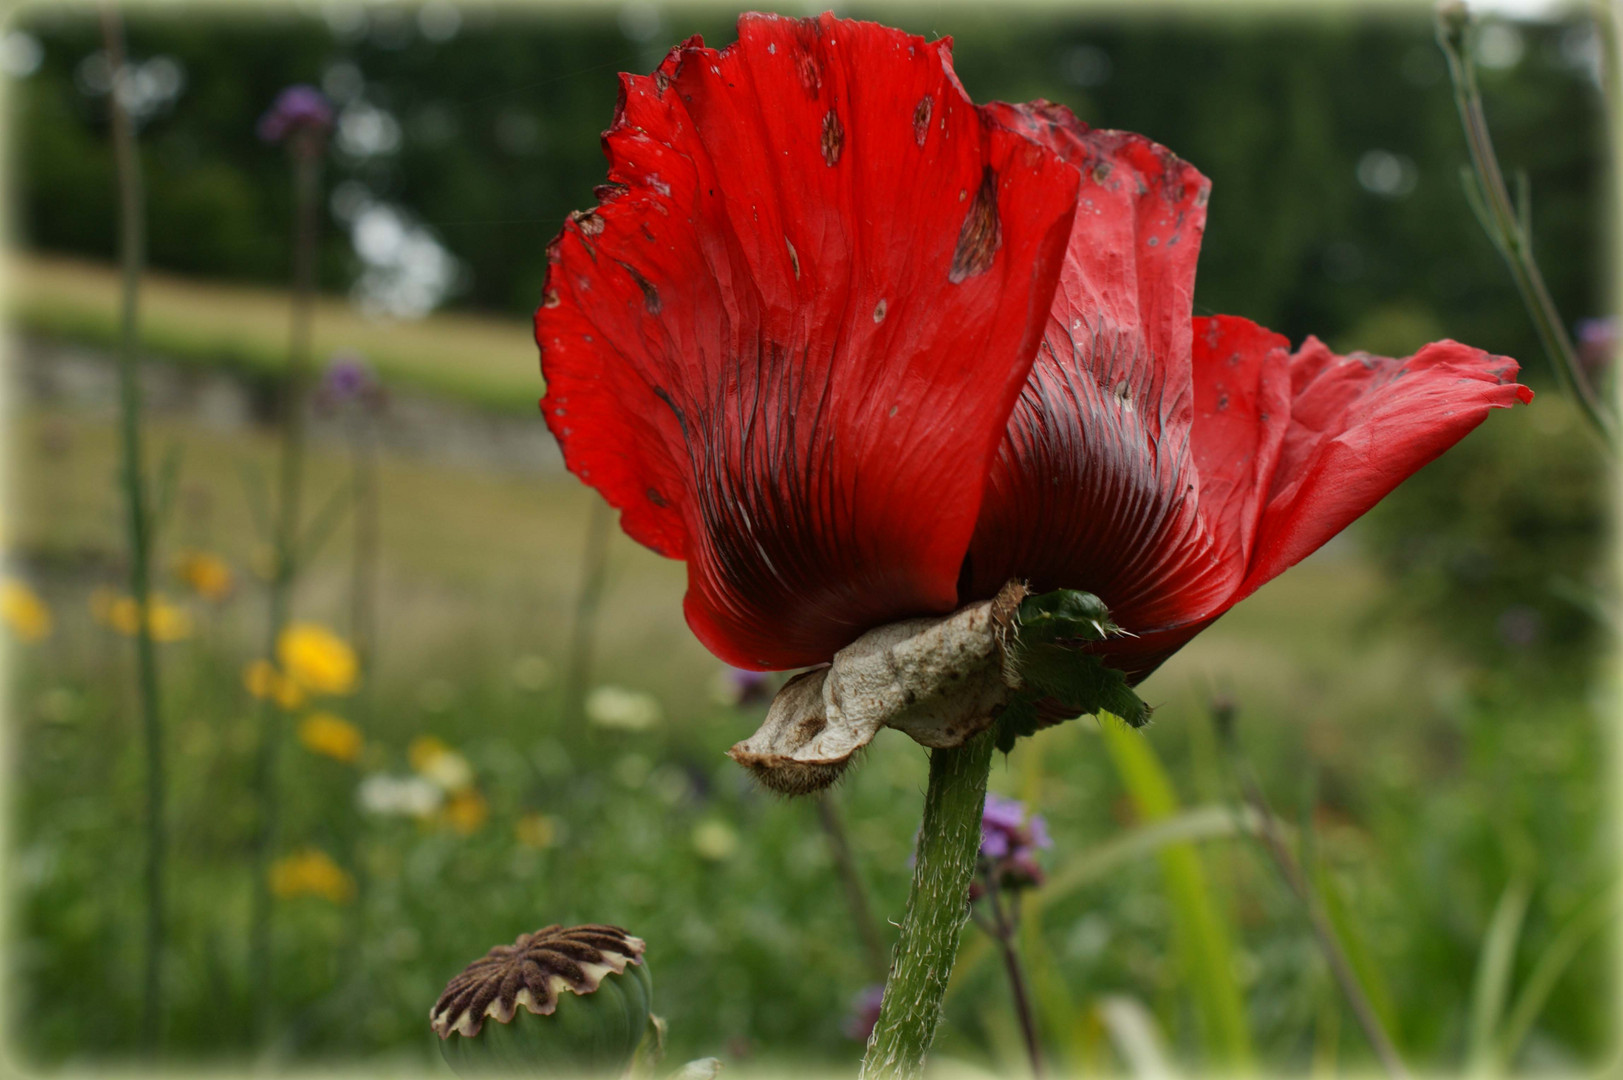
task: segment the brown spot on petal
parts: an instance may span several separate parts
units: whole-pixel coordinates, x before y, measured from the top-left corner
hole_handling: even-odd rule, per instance
[[[962,226],[949,274],[949,281],[956,284],[990,269],[1001,242],[1001,230],[998,216],[996,175],[989,166],[984,169],[981,184],[969,208]]]
[[[800,264],[796,250],[792,243],[785,237],[786,248],[790,259],[794,277],[798,281],[801,275]]]
[[[610,182],[594,187],[594,197],[601,203],[612,201],[628,193],[630,189],[628,184],[620,182]]]
[[[569,217],[583,235],[593,237],[600,235],[605,229],[605,223],[594,208],[572,212]]]
[[[844,130],[836,111],[830,109],[825,115],[822,127],[821,147],[823,156],[827,164],[831,167],[835,165],[839,159],[843,146]]]
[[[933,105],[932,99],[927,95],[918,102],[913,117],[913,124],[916,142],[919,147],[924,145],[926,138]]]
[[[887,313],[887,302],[882,298],[877,304],[873,314],[873,321],[877,324],[883,323]]]
[[[561,300],[556,290],[549,290],[544,291],[542,306],[546,308],[555,308],[561,305]]]
[[[670,85],[670,78],[662,71],[655,71],[653,78],[657,94],[663,95]]]

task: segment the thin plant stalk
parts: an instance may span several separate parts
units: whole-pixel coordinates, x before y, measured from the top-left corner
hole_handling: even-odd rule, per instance
[[[1447,59],[1455,99],[1472,163],[1466,192],[1485,231],[1503,256],[1563,392],[1574,398],[1588,422],[1608,447],[1615,447],[1616,420],[1588,379],[1534,256],[1525,187],[1520,204],[1511,196],[1494,149],[1477,81],[1469,15],[1462,2],[1438,10],[1437,40]]]
[[[367,678],[377,654],[377,620],[376,615],[381,529],[376,440],[370,416],[363,415],[362,408],[353,408],[349,426],[352,473],[351,493],[353,512],[353,529],[351,555],[350,637],[363,678],[361,682],[362,692],[356,699],[358,711],[365,711],[366,689],[372,684]]]
[[[1312,931],[1354,1016],[1386,1073],[1395,1080],[1407,1080],[1409,1072],[1363,988],[1322,904],[1308,882],[1302,868],[1286,842],[1281,828],[1266,799],[1253,781],[1247,780],[1247,799],[1259,815],[1264,845],[1306,911]]]
[[[365,405],[350,404],[349,428],[352,477],[353,536],[351,552],[350,635],[361,675],[360,691],[354,700],[353,721],[361,733],[364,746],[370,734],[375,681],[373,671],[377,654],[377,601],[381,532],[375,428]],[[352,932],[350,938],[351,961],[348,967],[353,994],[364,994],[368,985],[365,948],[368,936],[367,905],[369,880],[364,855],[366,818],[352,802],[349,862],[355,883]],[[359,1036],[359,1025],[347,1025],[352,1034]]]
[[[274,563],[269,595],[264,656],[274,664],[278,640],[287,624],[299,565],[306,387],[309,379],[316,259],[319,224],[320,150],[322,135],[306,129],[294,135],[295,226],[289,361],[282,387],[281,441],[274,537]],[[283,725],[280,707],[268,697],[261,709],[261,736],[255,768],[255,787],[261,810],[254,846],[254,888],[251,918],[249,967],[255,1031],[261,1042],[269,1035],[274,1005],[272,955],[272,899],[269,887],[269,871],[276,844],[280,810],[277,768]]]
[[[824,789],[813,796],[820,823],[825,833],[837,873],[843,884],[853,919],[857,925],[870,965],[878,979],[885,979],[888,967],[887,955],[882,935],[868,899],[866,887],[852,852],[831,790]]]
[[[119,367],[122,486],[124,490],[129,551],[129,587],[138,615],[135,637],[139,698],[147,763],[146,778],[146,906],[143,1034],[150,1051],[161,1047],[164,1010],[162,964],[165,935],[164,870],[166,853],[164,752],[158,665],[150,618],[153,524],[145,485],[138,358],[139,289],[145,258],[144,196],[137,145],[131,121],[120,99],[125,73],[124,34],[119,14],[109,3],[101,9],[104,44],[113,77],[109,103],[118,190],[122,279]]]
[[[862,1080],[914,1080],[922,1074],[926,1058],[942,1016],[942,1001],[957,953],[962,929],[970,914],[969,888],[974,875],[981,838],[981,822],[993,747],[993,734],[989,729],[956,748],[933,750],[911,888],[877,1023],[870,1037],[861,1070]]]
[[[1244,799],[1258,817],[1257,833],[1265,849],[1305,912],[1313,935],[1330,968],[1332,976],[1383,1069],[1394,1080],[1408,1080],[1410,1074],[1362,984],[1320,898],[1287,840],[1284,830],[1254,775],[1239,755],[1234,735],[1232,706],[1218,705],[1213,707],[1222,742],[1229,751]]]
[[[606,580],[609,542],[613,516],[612,508],[604,501],[595,500],[588,523],[580,592],[578,596],[565,685],[564,719],[568,727],[577,731],[583,723],[584,701],[593,658],[597,617]]]
[[[1019,893],[1011,891],[1006,909],[994,874],[986,871],[982,876],[983,885],[992,913],[991,921],[977,919],[977,923],[996,941],[1003,958],[1033,1077],[1043,1077],[1041,1050],[1029,994],[1018,951]]]

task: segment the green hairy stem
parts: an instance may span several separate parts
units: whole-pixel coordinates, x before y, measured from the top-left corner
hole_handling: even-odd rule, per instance
[[[942,1015],[942,1000],[956,958],[961,932],[970,911],[969,892],[981,839],[981,821],[994,741],[993,731],[985,731],[958,748],[933,750],[912,885],[878,1020],[869,1041],[861,1071],[862,1080],[908,1080],[920,1076]]]

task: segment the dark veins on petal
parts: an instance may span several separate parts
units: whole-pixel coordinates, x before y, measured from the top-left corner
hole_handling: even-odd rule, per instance
[[[693,491],[706,536],[727,586],[719,595],[804,597],[804,582],[826,580],[829,562],[840,550],[838,537],[824,535],[842,516],[833,476],[834,432],[823,432],[833,368],[823,364],[823,384],[815,398],[808,397],[802,380],[813,366],[803,356],[792,362],[784,345],[763,340],[752,357],[744,357],[731,372],[722,372],[706,401],[690,402],[691,415],[677,405],[666,390],[656,389],[678,420],[695,480]],[[849,611],[849,602],[833,605],[841,615],[864,616]],[[818,448],[812,457],[797,451],[802,445]],[[805,597],[810,607],[821,598]]]
[[[1183,587],[1199,594],[1221,570],[1221,561],[1211,557],[1212,539],[1193,502],[1196,486],[1188,426],[1168,422],[1164,382],[1134,383],[1129,376],[1146,366],[1134,351],[1143,347],[1133,336],[1096,320],[1091,326],[1077,316],[1067,328],[1051,326],[1015,411],[1000,456],[1020,465],[994,470],[993,483],[1005,486],[998,494],[1023,508],[1033,525],[1014,534],[979,532],[961,582],[964,595],[984,595],[1012,575],[1027,577],[1037,592],[1069,587],[1097,592],[1125,627],[1155,625],[1163,583],[1180,569]]]

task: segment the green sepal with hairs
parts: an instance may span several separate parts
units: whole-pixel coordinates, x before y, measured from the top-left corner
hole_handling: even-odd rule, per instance
[[[1148,723],[1152,709],[1133,692],[1124,675],[1082,647],[1122,633],[1098,596],[1077,590],[1059,590],[1023,599],[1003,646],[1005,665],[1021,688],[997,718],[995,742],[998,750],[1009,753],[1018,738],[1031,735],[1050,722],[1043,717],[1059,711],[1072,717],[1110,712],[1136,728]]]

